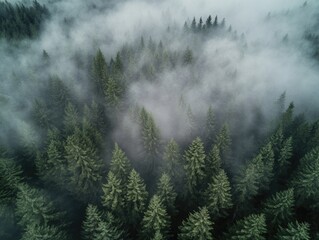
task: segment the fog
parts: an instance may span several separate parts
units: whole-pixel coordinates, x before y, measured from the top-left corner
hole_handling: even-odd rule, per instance
[[[32,104],[39,94],[40,88],[50,76],[57,75],[71,87],[72,94],[84,99],[89,95],[90,77],[88,73],[94,55],[100,47],[108,62],[124,44],[138,41],[143,35],[146,41],[150,37],[158,43],[161,39],[165,47],[171,50],[183,50],[188,46],[193,49],[195,62],[194,69],[179,67],[173,70],[165,71],[153,82],[142,79],[136,79],[130,84],[126,94],[128,108],[122,111],[113,134],[114,141],[118,141],[130,149],[137,149],[133,146],[137,127],[130,119],[130,107],[136,105],[143,106],[152,113],[164,140],[175,138],[181,141],[189,136],[189,124],[186,116],[189,108],[196,117],[197,131],[206,131],[202,127],[208,107],[212,106],[217,118],[223,123],[226,115],[232,134],[237,135],[256,124],[255,109],[260,107],[263,117],[272,122],[274,102],[285,91],[287,96],[286,103],[294,101],[297,113],[304,112],[311,119],[318,116],[318,104],[317,89],[319,89],[318,73],[318,63],[313,59],[311,46],[304,38],[305,31],[314,29],[319,11],[319,3],[315,0],[306,3],[302,0],[272,0],[262,2],[253,0],[199,1],[184,0],[166,1],[93,1],[76,0],[60,1],[48,0],[40,2],[49,8],[51,16],[45,23],[38,39],[12,43],[2,40],[0,44],[1,58],[0,70],[2,103],[1,107],[2,123],[2,138],[7,139],[8,129],[24,129],[28,126],[32,127],[29,117]],[[218,15],[219,21],[226,18],[226,27],[232,26],[233,31],[237,31],[238,40],[222,37],[197,41],[190,37],[183,37],[182,28],[185,21],[190,25],[192,19],[202,17],[204,22],[209,15]],[[43,49],[50,55],[50,67],[42,67],[42,53]],[[242,147],[251,145],[253,140],[248,138]],[[267,123],[259,131],[267,131]],[[192,84],[192,78],[196,78],[196,84]],[[149,60],[145,57],[140,64]],[[181,106],[181,98],[185,107]]]

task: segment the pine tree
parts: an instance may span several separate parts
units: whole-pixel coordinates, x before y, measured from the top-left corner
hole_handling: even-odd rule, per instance
[[[257,214],[252,214],[247,217],[236,222],[234,226],[233,225],[225,235],[225,239],[238,240],[262,240],[266,239],[265,235],[267,231],[266,226],[265,217],[263,214],[255,215]]]
[[[0,161],[0,204],[11,204],[15,199],[18,190],[18,186],[22,183],[23,179],[22,172],[23,174],[21,167],[15,163],[13,159],[7,159],[1,158]]]
[[[169,221],[169,217],[165,208],[161,201],[160,197],[156,195],[154,195],[150,201],[148,208],[145,213],[142,222],[142,230],[141,230],[143,237],[143,239],[152,239],[154,232],[158,231],[165,237],[169,236],[168,235],[169,228],[170,224]]]
[[[310,240],[310,227],[308,223],[290,222],[292,223],[288,223],[288,226],[284,228],[283,227],[279,227],[279,231],[278,232],[275,239],[280,240],[292,240],[290,239],[297,240]]]
[[[206,21],[206,25],[207,29],[211,28],[212,26],[212,18],[210,14]]]
[[[227,211],[228,210],[233,207],[232,200],[230,183],[226,174],[224,170],[220,170],[218,174],[212,178],[212,179],[206,191],[207,200],[206,198],[207,207],[211,215],[217,218],[217,217],[221,217],[226,215]]]
[[[191,28],[193,32],[196,32],[196,21],[195,17],[194,17],[191,24]]]
[[[123,188],[122,180],[118,178],[114,175],[112,171],[109,171],[107,178],[107,182],[101,186],[104,194],[103,193],[102,200],[102,205],[108,209],[114,212],[118,212],[122,210],[124,206],[125,202],[124,203],[125,196],[125,192]]]
[[[213,239],[212,232],[213,228],[213,224],[210,218],[208,211],[206,207],[203,207],[197,211],[190,214],[188,218],[182,222],[182,224],[180,227],[180,232],[178,235],[178,239],[181,240],[211,240]]]
[[[98,225],[102,220],[102,213],[100,213],[97,207],[93,205],[89,204],[86,209],[85,218],[83,222],[82,231],[82,236],[83,240],[91,240],[96,233],[98,233]]]
[[[128,159],[123,150],[119,147],[117,143],[115,143],[115,146],[112,154],[112,158],[110,166],[110,171],[112,171],[116,177],[118,179],[122,181],[122,183],[125,183],[126,182],[130,172],[132,168],[130,163]]]
[[[99,48],[93,60],[93,76],[96,86],[96,88],[99,92],[99,89],[102,89],[107,79],[107,64],[104,56],[100,49]]]
[[[279,157],[277,161],[277,170],[278,172],[282,172],[286,169],[290,162],[288,161],[291,159],[292,155],[292,137],[289,137],[289,138],[285,140],[279,154]]]
[[[115,77],[117,76],[111,75],[107,80],[104,85],[104,89],[103,87],[105,97],[106,99],[106,103],[111,107],[118,107],[120,103],[121,97],[123,93],[123,88],[121,85],[121,81],[120,83],[121,78]]]
[[[201,17],[200,19],[197,27],[199,32],[200,31],[201,31],[203,27],[203,22]]]
[[[184,166],[186,173],[188,189],[191,194],[195,194],[196,190],[198,190],[198,188],[201,182],[205,177],[205,159],[206,157],[203,143],[199,137],[197,137],[191,144],[185,152],[184,156],[185,160],[185,166]]]
[[[123,231],[113,224],[112,225],[112,221],[102,221],[98,223],[97,230],[94,234],[93,236],[93,240],[123,240],[125,239],[123,235],[124,235]]]
[[[222,127],[222,128],[219,133],[216,137],[216,138],[215,142],[218,147],[220,151],[220,154],[223,155],[228,149],[230,147],[231,141],[229,134],[228,124],[227,126],[225,123]]]
[[[250,162],[245,166],[240,169],[239,174],[235,177],[234,182],[234,188],[236,196],[238,203],[242,204],[250,200],[259,193],[261,182],[261,180],[263,176],[262,170],[263,166],[262,160],[260,155],[259,155],[253,159],[254,160]]]
[[[29,224],[43,225],[47,225],[56,223],[60,221],[63,213],[57,211],[54,206],[51,200],[46,196],[44,192],[35,188],[29,186],[25,184],[19,185],[19,190],[17,194],[16,207],[16,214],[18,218],[18,224],[25,227]]]
[[[65,157],[67,161],[67,171],[70,176],[70,181],[67,185],[68,189],[79,196],[84,198],[89,197],[89,198],[93,197],[96,192],[96,189],[100,187],[99,184],[101,179],[102,163],[101,159],[97,155],[95,146],[92,144],[91,140],[86,137],[79,129],[76,129],[74,134],[68,137],[66,141],[65,148]]]
[[[174,139],[171,139],[167,144],[165,148],[163,157],[164,163],[164,172],[165,172],[174,180],[178,179],[180,176],[180,171],[181,159],[180,150],[178,145]]]
[[[127,207],[131,215],[132,221],[136,221],[143,212],[145,209],[145,205],[148,195],[145,184],[143,180],[137,172],[133,169],[130,173],[128,180],[127,189],[126,202],[127,200]]]
[[[260,171],[261,171],[263,176],[262,177],[261,182],[263,190],[264,189],[268,189],[269,187],[269,185],[273,177],[274,159],[274,152],[273,152],[271,143],[269,143],[262,147],[259,153],[260,157],[261,155],[261,160],[263,164],[263,166],[261,166]]]
[[[68,238],[66,233],[58,228],[54,226],[40,225],[32,224],[28,224],[26,227],[25,231],[22,235],[22,236],[21,240],[67,240]]]
[[[69,135],[74,133],[75,129],[79,127],[79,119],[78,112],[74,106],[71,102],[68,102],[68,103],[65,109],[64,122],[63,120],[65,133]]]
[[[155,158],[156,158],[159,152],[158,151],[160,138],[159,135],[159,131],[151,114],[147,112],[143,107],[140,113],[140,120],[141,134],[145,151],[147,155],[148,160],[152,161],[151,162],[151,171],[153,170],[155,162]]]
[[[218,26],[218,17],[216,16],[215,18],[212,26],[215,28]]]
[[[213,145],[213,146],[207,157],[206,170],[206,174],[208,179],[210,179],[217,174],[218,174],[221,168],[221,160],[220,153],[219,149],[217,145]]]
[[[266,216],[267,219],[273,224],[283,224],[290,220],[291,219],[293,215],[294,205],[294,192],[292,188],[287,190],[279,192],[278,192],[270,198],[265,202],[264,212]]]
[[[173,213],[175,208],[175,202],[177,195],[171,182],[171,178],[165,173],[163,173],[157,185],[157,194],[163,204],[169,212],[169,213]]]
[[[300,166],[298,168],[295,176],[292,181],[292,185],[295,191],[295,195],[298,201],[303,202],[306,200],[314,201],[316,205],[319,197],[319,187],[318,189],[319,183],[319,148],[315,148],[307,154],[305,156],[300,162]]]

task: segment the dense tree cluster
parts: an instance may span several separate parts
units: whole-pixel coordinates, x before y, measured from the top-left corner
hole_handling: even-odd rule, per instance
[[[51,76],[47,83],[43,85],[42,94],[34,102],[30,116],[34,129],[30,129],[24,138],[17,133],[12,134],[14,143],[10,148],[1,141],[0,182],[0,239],[49,239],[53,240],[76,239],[92,240],[119,239],[166,239],[193,240],[226,239],[256,240],[271,239],[315,239],[319,232],[319,148],[319,121],[309,122],[302,116],[295,116],[293,103],[284,111],[284,93],[278,101],[283,107],[279,107],[271,129],[265,136],[256,136],[257,151],[251,152],[247,159],[237,159],[233,152],[239,141],[233,138],[227,119],[217,117],[212,107],[208,107],[203,132],[196,116],[181,97],[181,108],[185,109],[185,116],[190,124],[190,137],[182,141],[163,139],[150,109],[135,105],[127,106],[125,99],[128,86],[138,79],[152,82],[161,81],[157,76],[165,70],[177,68],[196,68],[195,50],[188,47],[177,51],[166,48],[164,42],[156,42],[151,38],[146,42],[143,37],[135,43],[125,45],[113,58],[107,59],[101,50],[97,50],[88,73],[91,85],[90,94],[86,99],[74,97],[70,86],[56,76]],[[128,107],[132,111],[130,122],[137,124],[138,132],[135,144],[142,149],[138,160],[127,151],[121,142],[113,142],[114,123]],[[191,35],[212,29],[211,35],[223,33],[232,37],[232,30],[225,30],[225,19],[220,23],[209,16],[205,22],[200,18],[198,24],[195,18],[182,34]],[[26,8],[21,5],[15,6],[20,11],[36,11],[35,17],[47,14],[45,8],[35,2],[32,8]],[[12,8],[11,4],[3,2],[3,9]],[[37,141],[32,133],[35,129],[41,141]],[[147,57],[148,61],[138,61],[143,57]]]
[[[45,19],[49,16],[49,12],[47,8],[43,5],[39,4],[37,1],[33,1],[32,6],[27,6],[21,3],[13,4],[9,2],[5,1],[6,2],[0,2],[0,36],[9,39],[16,39],[31,38],[36,37],[41,29],[42,24]]]

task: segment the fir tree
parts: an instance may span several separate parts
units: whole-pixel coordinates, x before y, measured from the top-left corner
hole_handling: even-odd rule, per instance
[[[182,224],[180,227],[180,232],[178,235],[178,239],[181,240],[211,240],[213,239],[212,232],[213,228],[213,224],[208,213],[207,207],[203,207],[197,211],[190,214],[188,218],[182,222]]]
[[[236,222],[234,226],[232,226],[226,234],[224,239],[241,240],[262,240],[266,239],[265,235],[267,231],[266,226],[265,217],[263,214],[255,215],[257,214],[252,214],[247,217]]]
[[[78,112],[74,106],[71,102],[68,102],[68,103],[65,109],[64,122],[63,120],[64,124],[65,133],[68,134],[73,134],[75,130],[75,129],[79,127],[79,119]]]
[[[98,91],[104,86],[107,79],[107,64],[105,60],[105,58],[101,50],[99,48],[93,60],[93,76],[96,86],[96,88]]]
[[[102,214],[98,209],[96,206],[89,204],[86,209],[85,218],[83,222],[82,231],[82,236],[83,240],[91,240],[96,233],[98,233],[98,226],[99,224],[102,220]]]
[[[143,239],[151,239],[154,234],[154,232],[159,231],[163,236],[167,238],[169,229],[169,217],[165,208],[161,201],[160,197],[156,195],[154,195],[150,201],[148,208],[145,213],[142,222],[142,230],[141,230],[143,237]]]
[[[193,63],[193,53],[191,49],[189,48],[188,48],[184,51],[183,58],[183,63],[184,65],[188,65]]]
[[[165,173],[163,173],[157,185],[157,194],[163,204],[169,212],[169,213],[173,213],[175,208],[175,202],[177,195],[171,182],[171,178]]]
[[[286,169],[290,162],[288,161],[291,159],[292,155],[292,138],[290,137],[284,141],[283,144],[283,145],[279,153],[279,157],[276,164],[278,168],[277,169],[278,172],[282,172]]]
[[[206,25],[207,29],[211,28],[212,26],[212,18],[210,14],[206,21]]]
[[[171,178],[175,180],[180,177],[180,173],[179,168],[180,168],[181,160],[180,150],[178,145],[174,139],[171,139],[167,144],[165,148],[163,156],[164,164],[164,172],[166,172]]]
[[[130,173],[128,180],[127,189],[126,199],[127,203],[127,207],[131,215],[131,220],[135,222],[143,212],[145,209],[145,205],[148,195],[145,184],[143,180],[137,172],[133,169]]]
[[[289,222],[287,227],[280,227],[278,232],[275,238],[277,240],[292,240],[290,239],[299,240],[310,240],[310,227],[308,223],[291,222],[290,224]]]
[[[224,170],[220,170],[218,174],[212,178],[212,179],[206,191],[207,199],[206,198],[207,207],[211,215],[212,216],[217,218],[226,215],[227,210],[228,210],[232,207],[231,190],[230,183],[226,174]]]
[[[108,209],[113,211],[114,212],[118,212],[122,210],[124,206],[124,199],[125,193],[123,187],[122,180],[118,178],[114,175],[112,171],[111,170],[108,174],[106,183],[102,185],[103,194],[102,199],[102,205]]]
[[[294,196],[293,189],[289,189],[284,191],[278,192],[270,198],[265,202],[264,212],[266,216],[267,219],[273,224],[283,224],[290,220],[291,219],[293,215],[294,205]]]
[[[218,173],[220,173],[219,172],[221,168],[221,160],[220,153],[219,149],[217,145],[213,145],[213,146],[207,157],[206,170],[206,174],[208,179],[210,179]]]
[[[195,194],[201,182],[205,177],[205,159],[206,157],[203,144],[200,138],[198,136],[191,144],[185,152],[184,156],[185,160],[185,165],[184,167],[186,172],[187,182],[188,189],[191,194]]]
[[[54,226],[40,225],[32,224],[28,224],[26,227],[25,231],[22,235],[22,236],[21,240],[67,240],[68,238],[66,233],[58,228]]]
[[[215,137],[214,135],[215,133],[215,117],[211,105],[208,109],[206,117],[206,127],[205,129],[207,145],[211,145]]]
[[[112,171],[116,177],[116,178],[120,180],[124,183],[126,182],[130,172],[132,168],[130,163],[128,159],[123,150],[119,147],[117,143],[115,143],[115,145],[114,149],[112,153],[111,165],[110,166],[110,171]]]
[[[225,124],[224,124],[218,135],[217,134],[215,142],[219,149],[221,154],[224,154],[228,149],[230,147],[231,141],[229,134],[228,126]]]

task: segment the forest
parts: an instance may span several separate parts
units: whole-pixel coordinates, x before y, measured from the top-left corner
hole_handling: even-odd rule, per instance
[[[149,3],[142,1],[79,1],[78,5],[73,1],[48,0],[43,2],[31,1],[0,2],[0,51],[2,55],[0,79],[0,240],[112,240],[129,239],[152,240],[261,240],[272,239],[319,240],[319,111],[318,104],[319,36],[318,27],[319,5],[315,1],[301,2],[289,11],[266,13],[258,30],[263,40],[250,40],[253,30],[246,32],[239,23],[228,22],[229,15],[216,15],[213,8],[208,15],[190,15],[177,22],[171,20],[168,13],[159,13],[160,18],[167,18],[159,27],[156,20],[150,20],[150,29],[137,18],[137,26],[123,23],[123,28],[135,33],[131,36],[114,25],[122,16],[143,6],[150,12],[166,8],[166,3]],[[305,28],[293,23],[293,30],[287,26],[293,18],[299,20],[308,15]],[[261,28],[274,30],[276,22],[282,31],[272,35]],[[111,14],[108,26],[103,16]]]

